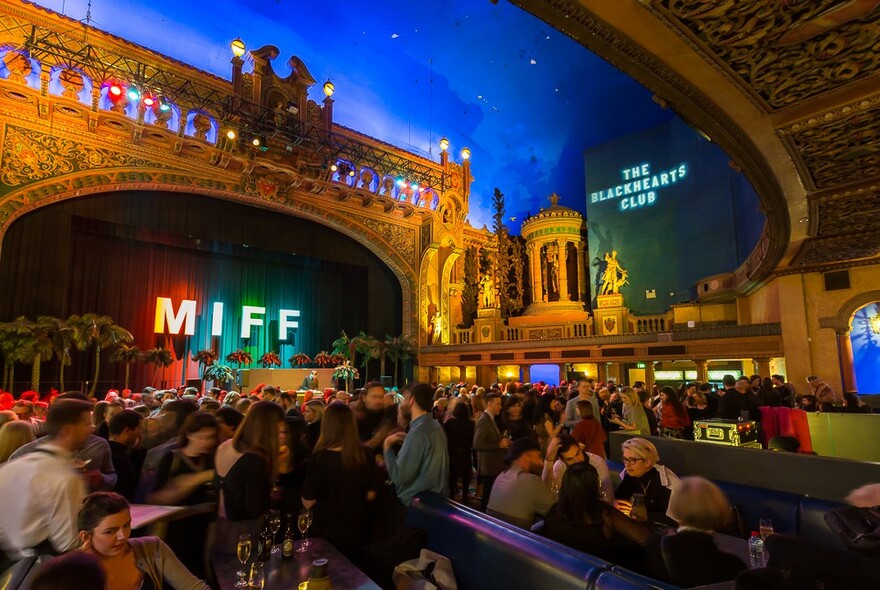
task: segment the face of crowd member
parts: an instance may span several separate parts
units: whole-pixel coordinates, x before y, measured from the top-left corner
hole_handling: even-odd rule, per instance
[[[125,408],[112,404],[106,408],[104,421],[109,424],[111,418],[118,413],[120,412]]]
[[[217,439],[219,444],[231,439],[234,434],[234,428],[220,420],[217,420],[218,426]]]
[[[63,427],[59,433],[60,436],[67,437],[73,449],[81,449],[85,444],[94,429],[90,412],[83,412],[80,416],[80,421]]]
[[[512,403],[508,407],[508,419],[513,420],[519,420],[522,416],[523,403],[521,401],[517,401]]]
[[[15,404],[12,409],[15,414],[19,420],[27,420],[31,419],[34,415],[33,406],[28,404]]]
[[[697,387],[695,386],[688,386],[686,390],[686,394],[688,397],[692,397],[696,395],[697,391]]]
[[[664,405],[668,403],[668,397],[666,393],[662,391],[661,390],[660,397],[659,395],[660,400]]]
[[[384,388],[375,386],[368,389],[362,394],[361,399],[363,400],[364,406],[369,412],[377,412],[382,410],[384,406],[384,399],[385,395]]]
[[[312,406],[306,404],[304,412],[304,420],[308,423],[313,423],[317,421],[319,417],[317,413]]]
[[[653,467],[653,463],[648,460],[641,457],[629,449],[625,448],[623,450],[623,461],[627,475],[635,477],[639,477],[645,474]]]
[[[500,414],[502,404],[500,398],[496,398],[489,400],[486,406],[486,411],[490,413],[492,416],[496,416]]]
[[[770,378],[774,386],[779,387],[783,385],[783,382],[775,376]]]
[[[99,522],[98,526],[91,531],[80,533],[84,548],[90,549],[102,557],[115,557],[120,555],[125,551],[131,532],[131,516],[129,510],[124,510],[118,513],[107,516]]]
[[[580,381],[577,385],[577,389],[579,396],[585,399],[592,393],[589,382],[585,381]]]
[[[521,463],[525,464],[525,468],[523,470],[534,475],[541,476],[543,471],[543,456],[539,450],[528,450],[520,458]]]
[[[564,409],[561,403],[558,399],[554,399],[551,406],[554,412],[560,412]]]
[[[117,441],[129,447],[133,447],[142,436],[142,423],[140,423],[134,428],[125,428],[122,433],[116,437]]]
[[[585,456],[579,445],[572,445],[564,452],[559,454],[559,458],[568,466],[570,466],[585,462]]]
[[[412,406],[413,402],[411,394],[405,394],[403,400],[400,404],[399,408],[399,412],[400,416],[405,423],[411,422],[412,418]]]
[[[736,381],[735,389],[740,393],[745,393],[751,389],[751,384],[747,378],[741,378]]]
[[[187,448],[194,455],[203,455],[212,454],[216,448],[218,436],[218,430],[214,428],[203,428],[195,432],[187,435]]]

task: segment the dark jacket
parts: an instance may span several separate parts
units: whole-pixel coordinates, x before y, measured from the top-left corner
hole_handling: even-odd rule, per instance
[[[504,462],[505,450],[500,448],[501,432],[495,420],[488,412],[484,412],[476,422],[474,436],[473,447],[477,452],[477,474],[484,476],[496,476],[507,468]]]

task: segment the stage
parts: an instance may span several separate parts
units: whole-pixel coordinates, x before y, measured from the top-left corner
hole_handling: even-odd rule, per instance
[[[316,371],[319,387],[315,389],[322,391],[326,387],[336,387],[331,375],[335,369],[329,368],[310,369],[306,368],[284,369],[266,369],[258,368],[256,369],[242,369],[241,374],[241,386],[242,392],[247,393],[259,384],[272,385],[283,390],[300,390],[303,381],[312,370]]]

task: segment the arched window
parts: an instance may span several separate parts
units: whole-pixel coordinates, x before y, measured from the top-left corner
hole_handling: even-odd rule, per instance
[[[880,302],[874,302],[866,305],[857,310],[851,320],[851,327],[850,336],[853,354],[853,362],[858,390],[859,394],[874,393],[880,393]]]

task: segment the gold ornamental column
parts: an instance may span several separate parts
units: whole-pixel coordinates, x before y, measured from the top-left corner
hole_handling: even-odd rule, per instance
[[[589,295],[587,291],[586,255],[586,247],[583,241],[582,241],[577,244],[577,266],[578,288],[578,301],[585,302],[589,300]]]
[[[570,301],[570,297],[568,288],[567,265],[567,258],[568,252],[567,246],[568,242],[563,238],[559,238],[556,240],[558,252],[557,259],[559,267],[559,301]]]
[[[704,383],[708,381],[708,361],[706,360],[699,359],[694,361],[696,367],[697,373],[697,377],[696,381],[700,383]]]
[[[841,379],[843,388],[843,392],[857,392],[857,385],[855,372],[853,364],[853,354],[849,328],[845,330],[836,330],[840,365]]]

